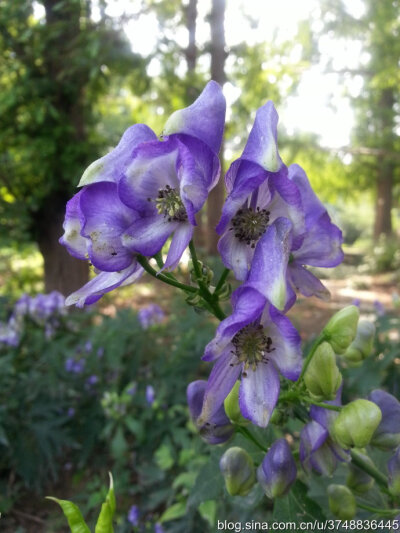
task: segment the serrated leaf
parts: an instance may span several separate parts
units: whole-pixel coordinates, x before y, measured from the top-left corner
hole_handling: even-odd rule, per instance
[[[160,519],[160,522],[164,522],[174,520],[179,518],[185,515],[186,513],[186,505],[184,502],[180,502],[173,505],[167,509],[166,510],[162,515]]]

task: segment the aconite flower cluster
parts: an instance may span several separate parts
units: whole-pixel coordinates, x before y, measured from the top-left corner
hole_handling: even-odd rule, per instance
[[[351,305],[333,316],[304,358],[299,334],[287,315],[299,296],[328,299],[330,294],[311,267],[334,267],[343,260],[342,234],[313,190],[304,170],[297,163],[287,166],[280,157],[277,134],[278,116],[271,100],[259,108],[242,153],[229,167],[224,177],[226,197],[216,230],[219,236],[218,250],[225,269],[215,282],[213,272],[198,259],[193,240],[196,218],[221,177],[219,155],[225,124],[225,100],[219,85],[211,80],[193,104],[172,114],[167,120],[161,138],[146,125],[138,124],[129,127],[114,150],[90,165],[81,178],[79,192],[68,202],[61,243],[77,258],[90,261],[97,273],[92,280],[67,298],[67,304],[82,306],[94,303],[110,290],[136,282],[145,272],[185,293],[187,304],[207,310],[220,320],[214,337],[205,348],[203,360],[213,364],[208,380],[196,380],[189,385],[187,392],[190,415],[202,438],[210,444],[223,445],[239,432],[266,454],[256,470],[251,454],[236,445],[222,455],[220,465],[228,492],[233,495],[246,495],[258,480],[269,499],[286,495],[296,479],[298,462],[306,473],[332,474],[339,462],[350,463],[372,479],[381,475],[356,448],[364,448],[371,442],[394,449],[399,443],[400,428],[390,428],[385,412],[399,412],[397,399],[376,390],[368,400],[359,399],[341,406],[342,378],[339,366],[360,366],[373,350],[374,326],[362,320],[358,329],[359,309]],[[282,428],[290,415],[305,423],[296,443],[286,438],[280,428],[262,442],[251,433],[251,426]],[[191,256],[192,268],[187,284],[174,272],[187,248]],[[335,485],[330,492],[332,509],[357,507],[336,502],[347,497],[348,492]],[[398,451],[389,465],[392,492],[397,491]],[[292,445],[299,445],[299,462],[292,455]],[[235,278],[236,290],[230,295],[229,277]],[[230,296],[231,308],[227,314],[223,302]]]

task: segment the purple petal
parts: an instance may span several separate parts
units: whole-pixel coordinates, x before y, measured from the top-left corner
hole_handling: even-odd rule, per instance
[[[331,476],[337,467],[337,458],[330,447],[328,441],[319,448],[309,457],[308,462],[306,461],[303,466],[307,469],[311,468],[322,475],[327,476]]]
[[[313,190],[310,184],[307,176],[304,170],[297,164],[289,165],[288,174],[289,179],[296,184],[299,190],[306,218],[306,222],[307,230],[314,226],[316,222],[326,211],[326,209]]]
[[[125,270],[118,272],[101,272],[94,278],[77,291],[68,296],[65,302],[65,305],[75,305],[78,307],[91,304],[98,300],[106,293],[120,286],[134,283],[143,274],[144,270],[137,264],[133,264]]]
[[[86,238],[81,235],[81,230],[84,220],[80,205],[81,196],[83,191],[80,191],[67,202],[65,219],[63,225],[64,231],[64,235],[60,238],[59,242],[66,247],[69,253],[73,256],[79,259],[87,259],[87,250],[89,242]]]
[[[243,281],[247,278],[252,258],[254,254],[254,250],[244,242],[239,241],[235,236],[233,231],[228,230],[220,239],[218,243],[218,250],[221,255],[222,260],[225,266],[234,272],[236,279]]]
[[[282,167],[282,162],[278,151],[277,140],[277,131],[278,115],[272,101],[268,101],[266,104],[257,110],[256,117],[246,145],[241,158],[256,162],[266,170],[272,172],[276,172]]]
[[[310,408],[310,416],[313,420],[317,422],[326,429],[329,430],[331,425],[337,417],[338,413],[334,411],[313,405]],[[336,396],[334,400],[323,402],[330,405],[341,406],[341,396],[343,387],[343,383],[337,391]]]
[[[288,318],[271,306],[269,312],[271,320],[268,324],[268,332],[273,341],[272,347],[275,349],[267,356],[273,360],[284,377],[293,381],[297,380],[301,372],[302,364],[301,337]]]
[[[90,239],[88,253],[91,261],[95,267],[103,271],[117,271],[126,269],[132,262],[132,252],[122,245],[121,236],[125,229],[131,225],[139,215],[124,205],[119,198],[116,184],[108,182],[94,184],[85,188],[82,192],[80,204],[85,220],[82,230],[82,234]]]
[[[279,375],[273,363],[269,362],[269,364],[259,363],[254,371],[250,367],[246,371],[247,376],[243,371],[239,393],[239,403],[241,412],[244,417],[250,420],[255,424],[261,427],[266,427],[277,402],[279,396],[280,386]]]
[[[226,103],[220,86],[214,81],[210,81],[193,104],[186,108],[175,112],[170,116],[165,125],[164,131],[164,135],[180,134],[185,134],[199,139],[205,143],[217,154],[220,149],[224,127]]]
[[[327,288],[310,272],[302,266],[301,266],[296,262],[289,263],[289,273],[290,279],[295,289],[305,296],[307,297],[316,296],[327,302],[330,298],[330,294]]]
[[[128,206],[138,211],[144,216],[157,213],[156,205],[154,201],[158,196],[159,190],[165,189],[168,184],[171,188],[179,190],[179,182],[177,174],[178,142],[174,138],[163,142],[159,141],[151,142],[139,146],[135,152],[135,156],[132,162],[127,168],[124,175],[119,182],[119,193],[122,201]]]
[[[135,149],[139,144],[157,139],[157,137],[153,131],[144,124],[136,124],[125,131],[118,144],[113,150],[106,155],[92,163],[85,171],[80,181],[79,186],[87,185],[97,182],[117,182],[132,158],[132,155]]]
[[[344,255],[341,247],[343,240],[342,233],[337,226],[332,223],[328,214],[324,213],[316,222],[314,226],[308,230],[306,235],[300,248],[292,253],[297,262],[311,266],[328,267],[333,267],[342,262]]]
[[[380,389],[372,391],[367,398],[376,404],[380,409],[382,413],[382,419],[374,434],[372,441],[374,445],[388,449],[396,447],[400,442],[400,402],[392,395]]]
[[[304,426],[301,432],[300,437],[300,446],[299,451],[300,455],[300,459],[302,463],[306,461],[310,456],[314,452],[324,444],[329,435],[328,431],[322,426],[316,422],[312,421]]]
[[[289,258],[291,241],[291,234],[292,224],[286,219],[279,217],[267,230],[257,244],[250,272],[246,284],[257,289],[277,308],[281,310],[284,309],[286,302],[286,271]]]
[[[122,242],[124,246],[130,250],[148,257],[153,256],[160,251],[168,238],[178,226],[180,222],[170,222],[160,214],[139,219],[132,224],[122,236]]]
[[[181,258],[183,253],[189,244],[193,234],[193,226],[188,223],[180,223],[174,232],[170,246],[165,264],[162,270],[167,269],[173,270],[178,264]]]
[[[211,361],[217,358],[229,346],[232,339],[237,332],[250,323],[255,321],[261,316],[265,303],[265,298],[259,292],[248,287],[243,286],[238,288],[232,296],[234,308],[233,313],[221,322],[217,329],[215,338],[206,346],[205,353],[202,359],[207,361]]]
[[[218,411],[234,385],[241,371],[241,365],[236,364],[236,359],[228,349],[220,356],[214,365],[209,377],[203,403],[202,411],[198,423],[201,425],[213,417]]]

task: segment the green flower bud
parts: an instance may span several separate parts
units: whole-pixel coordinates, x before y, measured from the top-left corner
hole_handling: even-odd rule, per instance
[[[353,367],[360,366],[363,360],[369,356],[372,353],[375,334],[375,328],[374,324],[365,320],[361,320],[358,325],[356,336],[354,340],[343,355],[343,359],[347,362],[348,366]]]
[[[232,423],[243,426],[247,425],[251,422],[242,416],[239,405],[239,393],[240,381],[236,381],[236,382],[230,393],[229,393],[224,402],[225,413],[228,417]]]
[[[350,489],[359,494],[366,492],[372,487],[374,483],[374,479],[370,476],[363,470],[362,470],[350,462],[348,475],[346,480],[346,484]],[[367,455],[359,453],[359,454],[364,460],[364,461],[374,467],[374,465],[371,459]]]
[[[224,477],[227,491],[231,496],[238,495],[243,496],[247,494],[254,484],[256,479],[253,461],[249,454],[243,449],[239,447],[232,447],[225,452],[221,458],[219,464],[221,472]]]
[[[304,380],[307,388],[312,397],[318,400],[333,400],[342,382],[342,377],[336,363],[336,356],[330,344],[324,341],[321,345],[319,345],[310,362],[304,375]]]
[[[356,335],[358,319],[359,319],[359,310],[357,306],[352,305],[344,308],[335,314],[330,320],[323,330],[326,339],[331,345],[335,353],[340,354],[344,353],[354,339]]]
[[[333,437],[339,445],[345,448],[356,447],[361,448],[366,446],[370,441],[382,418],[382,413],[378,406],[374,403],[364,399],[358,399],[343,407],[338,416],[333,423],[331,432]]]
[[[356,513],[356,502],[355,498],[353,494],[347,486],[335,484],[328,485],[327,493],[328,493],[329,508],[334,516],[341,520],[349,520],[353,519]]]

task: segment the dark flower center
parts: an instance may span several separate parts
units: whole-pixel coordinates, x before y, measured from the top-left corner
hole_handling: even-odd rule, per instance
[[[270,212],[264,209],[261,210],[258,206],[254,211],[252,207],[247,207],[238,210],[232,220],[232,226],[231,230],[235,231],[235,236],[239,241],[244,242],[254,248],[259,238],[263,235],[266,230],[268,225]]]
[[[234,348],[233,352],[240,363],[244,363],[244,370],[247,370],[250,366],[254,372],[260,362],[267,364],[269,360],[267,355],[275,349],[272,346],[272,339],[264,333],[265,331],[262,325],[250,324],[241,329],[233,338],[232,341]],[[247,375],[243,371],[243,376]]]
[[[161,214],[170,221],[176,221],[183,222],[187,220],[187,213],[179,194],[175,188],[171,188],[168,184],[164,189],[160,189],[158,192],[158,196],[155,201],[157,210],[159,214]]]

